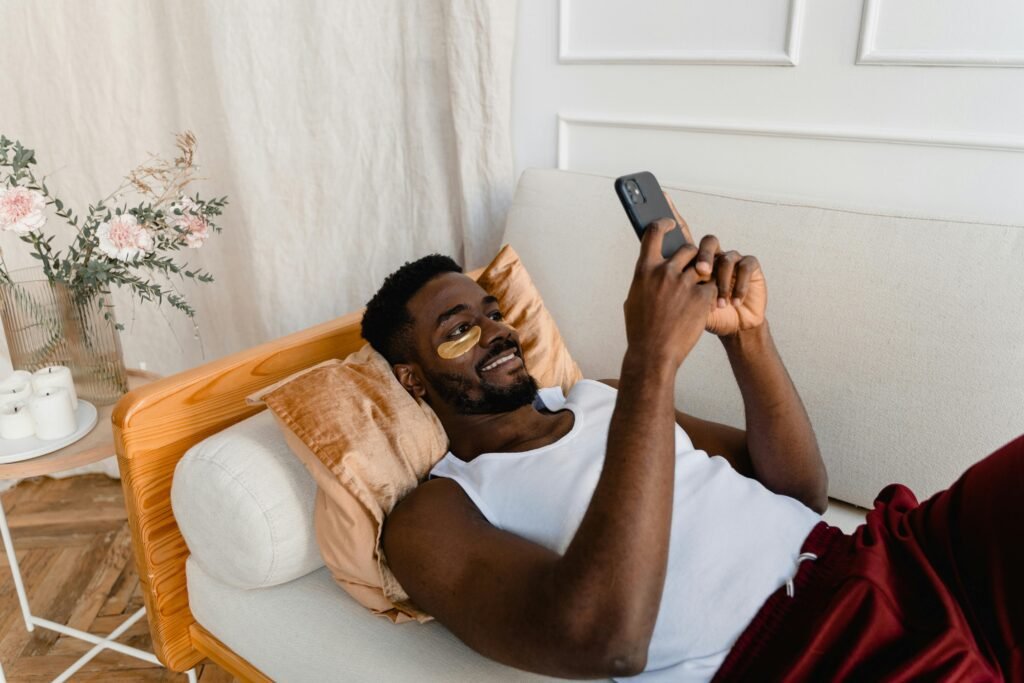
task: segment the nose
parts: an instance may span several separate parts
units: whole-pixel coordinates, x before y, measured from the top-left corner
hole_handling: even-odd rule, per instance
[[[486,315],[480,324],[481,328],[481,332],[480,345],[485,348],[490,348],[503,338],[508,338],[508,340],[517,345],[517,342],[513,336],[513,329],[502,321],[495,320]],[[509,345],[506,341],[503,346]]]

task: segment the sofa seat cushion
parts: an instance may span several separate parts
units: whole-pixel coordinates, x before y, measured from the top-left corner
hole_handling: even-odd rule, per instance
[[[276,585],[300,577],[324,565],[314,535],[315,482],[288,447],[270,411],[264,411],[211,436],[189,449],[176,466],[171,489],[171,502],[175,518],[193,558],[207,573],[232,586],[247,589]]]
[[[232,650],[273,680],[294,682],[349,681],[467,681],[538,681],[561,680],[532,674],[502,665],[471,650],[438,622],[395,624],[371,614],[337,585],[326,567],[295,580],[268,588],[241,590],[218,580],[202,569],[192,556],[185,562],[190,609],[201,625]]]

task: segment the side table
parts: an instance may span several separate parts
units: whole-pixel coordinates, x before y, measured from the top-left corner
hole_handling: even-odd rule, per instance
[[[142,607],[104,638],[31,614],[2,503],[0,503],[0,530],[26,627],[31,632],[37,626],[92,643],[95,645],[53,681],[60,682],[68,680],[73,674],[104,649],[110,649],[162,666],[154,654],[116,642],[117,638],[145,616],[146,608]],[[98,407],[97,423],[90,433],[80,440],[61,449],[39,457],[14,463],[0,464],[0,479],[18,479],[50,474],[100,461],[115,454],[111,422],[112,405]],[[128,369],[129,388],[133,389],[160,377],[156,374],[140,370]],[[195,669],[190,669],[187,673],[189,683],[196,683]],[[5,677],[0,662],[0,683],[4,683]]]

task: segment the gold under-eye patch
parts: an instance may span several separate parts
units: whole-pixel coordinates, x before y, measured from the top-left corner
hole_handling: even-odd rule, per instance
[[[482,331],[479,326],[473,326],[469,331],[457,339],[443,343],[437,349],[438,355],[445,359],[453,359],[465,354],[475,346],[479,341]]]

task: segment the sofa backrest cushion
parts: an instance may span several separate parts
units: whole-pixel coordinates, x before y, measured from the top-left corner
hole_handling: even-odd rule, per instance
[[[876,493],[889,482],[907,483],[922,498],[950,485],[969,465],[1024,431],[1024,227],[885,215],[666,188],[696,237],[716,233],[725,248],[756,255],[761,260],[768,288],[768,318],[781,353],[811,416],[829,471],[831,496],[869,507]],[[530,169],[521,176],[502,240],[514,246],[536,282],[586,378],[617,377],[626,343],[622,309],[640,247],[613,190],[613,178],[560,171]],[[743,427],[743,404],[726,358],[717,340],[706,334],[684,364],[677,383],[677,405],[686,413]]]
[[[227,584],[245,589],[268,587],[296,579],[324,566],[314,535],[314,511],[315,483],[288,447],[270,411],[264,411],[211,436],[189,449],[176,466],[171,489],[171,502],[175,518],[191,554],[205,572]]]

